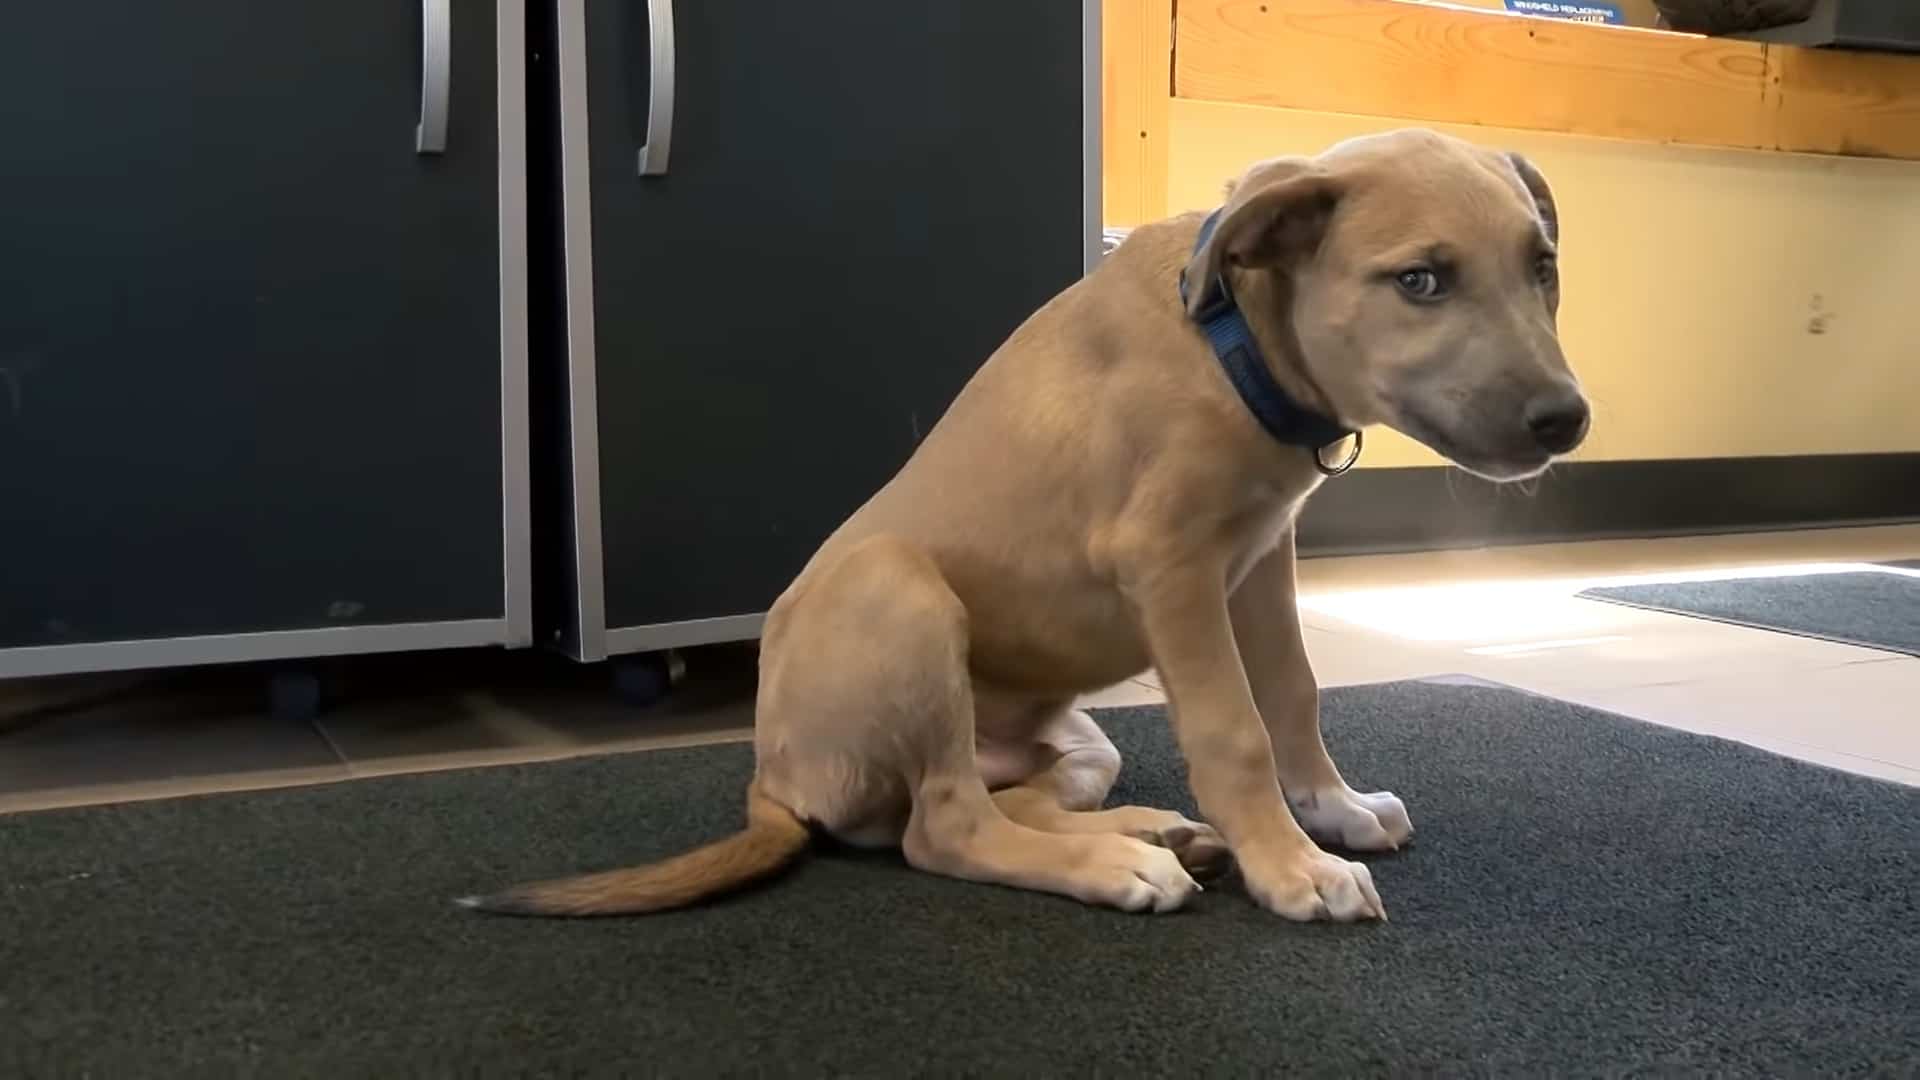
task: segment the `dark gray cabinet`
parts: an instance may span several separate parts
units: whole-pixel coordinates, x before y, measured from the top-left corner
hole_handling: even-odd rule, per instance
[[[525,347],[525,9],[522,0],[286,0],[194,0],[183,5],[101,0],[86,4],[29,4],[10,9],[0,48],[0,548],[0,675],[459,645],[524,643],[531,639]]]
[[[538,112],[556,115],[551,173],[536,172],[536,204],[553,208],[535,250],[536,303],[549,304],[554,335],[535,344],[544,416],[554,423],[539,478],[552,500],[538,520],[557,526],[540,537],[545,629],[578,658],[754,636],[762,614],[829,531],[897,470],[974,370],[1022,319],[1081,274],[1099,252],[1097,0],[1041,4],[1010,0],[928,6],[868,0],[803,5],[721,0],[560,0],[549,8],[534,79]]]

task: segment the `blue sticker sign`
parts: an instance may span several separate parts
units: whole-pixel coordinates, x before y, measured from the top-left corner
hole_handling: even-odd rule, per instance
[[[1505,0],[1506,10],[1519,14],[1598,24],[1626,25],[1626,17],[1617,5],[1592,0]]]

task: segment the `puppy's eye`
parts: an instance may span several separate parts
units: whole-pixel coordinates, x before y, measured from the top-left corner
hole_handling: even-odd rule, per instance
[[[1559,281],[1559,277],[1556,257],[1552,255],[1542,255],[1537,258],[1535,265],[1536,278],[1541,285],[1546,288],[1557,288]]]
[[[1394,279],[1397,286],[1406,297],[1417,302],[1432,302],[1442,298],[1445,293],[1444,285],[1437,272],[1430,268],[1418,267],[1400,271]]]

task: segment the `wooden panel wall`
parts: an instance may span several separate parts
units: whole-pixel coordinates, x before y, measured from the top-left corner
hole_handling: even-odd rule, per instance
[[[1180,0],[1175,31],[1173,95],[1181,98],[1399,118],[1414,122],[1459,123],[1692,145],[1920,159],[1920,58],[1831,52],[1380,0]]]
[[[1771,141],[1775,148],[1861,157],[1920,158],[1920,57],[1769,46],[1769,105],[1774,115]]]
[[[1173,0],[1103,0],[1103,205],[1105,225],[1131,226],[1162,217],[1166,201],[1168,108],[1171,91]]]

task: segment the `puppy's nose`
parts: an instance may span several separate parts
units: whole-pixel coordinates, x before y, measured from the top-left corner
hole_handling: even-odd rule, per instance
[[[1540,447],[1554,454],[1564,454],[1576,448],[1584,439],[1590,422],[1590,409],[1585,399],[1576,393],[1552,393],[1535,398],[1525,409],[1525,422]]]

